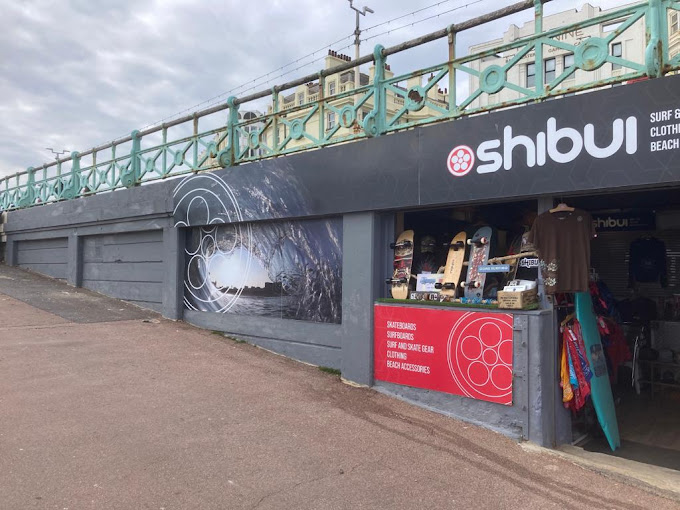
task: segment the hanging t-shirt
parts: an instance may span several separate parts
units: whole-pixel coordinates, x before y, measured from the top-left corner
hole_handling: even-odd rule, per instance
[[[590,259],[590,241],[594,234],[591,217],[586,211],[576,209],[572,211],[565,211],[552,213],[546,212],[538,215],[526,240],[533,244],[540,254],[540,264],[546,291],[550,294],[568,292],[588,292]]]
[[[632,286],[633,282],[655,282],[659,281],[662,287],[667,286],[666,250],[664,242],[654,237],[644,237],[631,242],[629,250],[629,286]]]

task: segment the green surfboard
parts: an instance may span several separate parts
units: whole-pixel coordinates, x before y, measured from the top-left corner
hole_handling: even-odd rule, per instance
[[[575,293],[575,311],[576,317],[581,327],[588,360],[593,376],[590,382],[591,386],[591,394],[594,406],[599,422],[613,452],[620,446],[620,439],[616,414],[609,376],[602,344],[597,325],[597,320],[593,310],[592,298],[588,292]]]

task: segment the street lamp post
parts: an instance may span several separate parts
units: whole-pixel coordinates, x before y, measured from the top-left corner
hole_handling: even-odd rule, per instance
[[[368,13],[375,13],[372,9],[366,6],[363,7],[363,9],[359,9],[353,6],[353,0],[348,0],[351,9],[355,11],[356,15],[355,38],[354,45],[355,43],[355,62],[360,58],[360,15],[364,16]],[[355,85],[355,89],[358,89],[360,86],[360,70],[359,66],[357,66],[354,73]]]

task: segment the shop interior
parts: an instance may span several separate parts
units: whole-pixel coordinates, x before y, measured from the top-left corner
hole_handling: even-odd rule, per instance
[[[464,206],[453,208],[441,208],[412,211],[396,214],[396,232],[414,231],[411,273],[414,277],[419,274],[440,272],[444,270],[453,238],[462,231],[468,240],[472,240],[479,229],[487,226],[491,228],[488,237],[488,251],[487,260],[520,253],[522,235],[529,230],[536,216],[537,204],[536,200],[528,200],[489,205]],[[489,273],[484,276],[483,296],[494,302],[498,291],[515,276],[522,277],[523,271],[518,274],[513,270],[509,273]],[[468,257],[471,250],[470,246],[465,246],[465,263],[461,270],[459,280],[465,282],[468,270]],[[417,286],[413,278],[408,290],[416,292]],[[537,271],[535,267],[529,276],[536,280]],[[459,288],[455,291],[455,296],[463,296],[464,292]],[[423,298],[423,292],[418,292],[418,299]],[[389,285],[385,295],[389,298]],[[413,292],[409,292],[409,298],[413,298]]]
[[[649,464],[680,470],[680,270],[680,195],[676,188],[641,192],[581,197],[564,197],[568,205],[591,212],[596,226],[596,236],[591,243],[591,292],[596,313],[610,324],[609,333],[601,332],[606,356],[622,447],[611,453],[591,406],[587,405],[572,417],[574,443],[587,450],[606,453]],[[565,311],[558,308],[558,316],[564,315]]]
[[[680,306],[680,194],[675,188],[593,196],[563,196],[555,200],[556,207],[543,214],[566,217],[583,210],[591,215],[594,229],[590,245],[589,267],[580,269],[587,271],[587,288],[582,290],[590,296],[602,345],[602,366],[606,366],[622,445],[612,453],[588,388],[578,386],[590,383],[574,376],[574,361],[585,352],[571,351],[564,333],[580,329],[575,317],[575,293],[546,293],[556,312],[557,337],[566,362],[555,361],[569,373],[561,372],[581,394],[564,402],[572,419],[574,444],[585,449],[673,469],[680,469]],[[413,230],[412,275],[441,272],[447,261],[451,240],[458,232],[465,231],[469,240],[480,226],[491,226],[489,258],[509,256],[534,249],[527,236],[538,216],[536,200],[526,200],[499,204],[423,210],[396,214],[396,231]],[[517,258],[510,261],[510,272],[488,273],[482,294],[497,306],[498,292],[521,277],[524,281],[538,278],[538,268],[518,268]],[[420,299],[413,278],[409,286],[409,299]],[[585,265],[578,258],[560,263]],[[464,267],[460,278],[463,282],[468,268]],[[598,368],[589,360],[593,373]],[[385,297],[391,297],[388,284]]]

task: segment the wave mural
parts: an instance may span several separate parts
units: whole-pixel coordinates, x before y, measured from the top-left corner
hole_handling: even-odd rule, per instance
[[[257,185],[233,187],[213,174],[201,174],[184,179],[175,190],[175,218],[177,227],[188,227],[186,236],[185,307],[189,309],[210,312],[264,316],[320,322],[340,323],[342,294],[342,218],[302,220],[281,220],[254,223],[248,219],[262,216],[277,217],[290,215],[292,209],[298,214],[308,209],[307,204],[293,181],[285,178],[282,172],[274,172]]]

